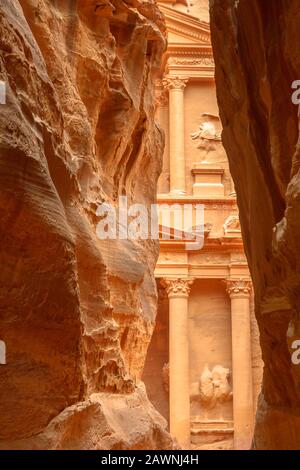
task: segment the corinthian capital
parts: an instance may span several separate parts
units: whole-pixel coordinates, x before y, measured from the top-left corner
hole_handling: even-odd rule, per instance
[[[162,83],[165,88],[169,90],[174,90],[174,89],[183,91],[188,81],[188,79],[186,78],[176,76],[178,77],[176,77],[166,76],[162,81]]]
[[[188,296],[190,292],[191,287],[193,283],[193,280],[191,280],[180,278],[176,278],[178,279],[162,279],[161,282],[162,284],[165,288],[169,297],[172,296]]]
[[[242,295],[243,296],[250,296],[251,291],[252,287],[252,284],[250,279],[245,279],[241,278],[239,279],[229,279],[225,281],[226,285],[226,289],[228,294],[230,297]]]

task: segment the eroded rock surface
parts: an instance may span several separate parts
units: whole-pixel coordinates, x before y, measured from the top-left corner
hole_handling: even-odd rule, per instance
[[[5,341],[7,349],[7,365],[0,367],[0,448],[171,448],[172,442],[165,428],[166,424],[149,402],[140,378],[156,315],[156,290],[153,274],[159,246],[154,242],[101,241],[96,237],[97,206],[104,201],[117,206],[119,195],[127,195],[128,203],[139,202],[149,206],[155,199],[157,177],[160,171],[163,137],[154,122],[153,86],[155,73],[165,46],[164,21],[154,1],[38,0],[11,0],[0,5],[0,77],[7,85],[7,105],[0,105],[0,233],[1,245],[0,296],[0,339]]]
[[[227,152],[237,194],[244,241],[255,290],[256,315],[259,326],[263,358],[265,364],[262,391],[259,399],[254,440],[254,446],[258,449],[297,449],[300,445],[300,366],[291,362],[291,346],[294,340],[300,338],[300,324],[299,320],[300,304],[299,272],[300,260],[299,238],[300,232],[300,155],[298,109],[292,101],[292,82],[300,79],[300,13],[298,0],[279,1],[251,0],[210,0],[212,38],[216,67],[216,77],[220,112],[223,125],[223,142]]]

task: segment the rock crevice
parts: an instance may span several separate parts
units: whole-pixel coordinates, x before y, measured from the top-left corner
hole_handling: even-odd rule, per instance
[[[300,212],[299,199],[300,178],[299,167],[299,131],[298,108],[292,101],[292,83],[300,78],[300,61],[298,52],[300,45],[299,24],[300,20],[299,5],[296,0],[286,1],[282,0],[267,2],[260,0],[210,0],[212,38],[216,67],[216,79],[219,107],[224,130],[222,138],[228,157],[237,193],[244,242],[255,291],[256,317],[259,325],[264,367],[264,375],[261,395],[259,400],[254,439],[254,446],[259,449],[298,449],[300,442],[299,434],[300,370],[291,360],[291,344],[300,336],[299,309],[299,261],[298,234],[300,229],[299,216]]]

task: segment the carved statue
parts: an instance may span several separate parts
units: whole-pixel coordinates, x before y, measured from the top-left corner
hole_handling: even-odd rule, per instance
[[[229,383],[229,379],[230,373],[228,368],[225,368],[220,365],[216,365],[211,371],[206,363],[200,378],[199,383],[199,393],[200,401],[202,405],[207,407],[212,408],[218,403],[223,403],[230,400],[232,397],[232,393],[231,388]]]
[[[221,141],[221,133],[216,131],[216,122],[219,122],[219,117],[205,112],[202,116],[202,121],[199,126],[199,130],[191,134],[193,140],[199,139],[200,141],[197,148],[202,148],[206,146],[208,141]]]
[[[238,215],[230,215],[226,220],[223,226],[224,231],[225,235],[227,233],[231,233],[240,232],[241,230],[240,222],[239,217]]]
[[[217,125],[220,129],[220,120],[218,116],[208,113],[204,113],[201,117],[202,121],[199,126],[199,129],[195,132],[191,134],[191,138],[198,141],[197,148],[203,151],[202,161],[213,162],[224,159],[224,155],[219,155],[220,151],[221,135],[221,129],[217,130]],[[212,153],[212,156],[207,154]]]

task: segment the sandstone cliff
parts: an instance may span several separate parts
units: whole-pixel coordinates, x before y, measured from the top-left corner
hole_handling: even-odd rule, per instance
[[[221,117],[224,128],[223,138],[236,188],[245,246],[255,288],[256,315],[260,330],[263,359],[265,364],[262,391],[259,399],[254,440],[254,447],[261,449],[294,449],[300,447],[300,366],[291,362],[291,346],[294,340],[300,338],[299,272],[300,254],[299,242],[300,226],[300,158],[298,109],[292,102],[292,81],[300,79],[300,13],[298,0],[250,0],[210,0],[212,37],[216,66],[216,79]]]
[[[129,203],[137,202],[149,205],[155,200],[156,180],[160,172],[163,137],[154,122],[153,79],[166,43],[163,19],[153,0],[76,0],[11,0],[0,5],[0,78],[7,84],[7,105],[0,105],[0,238],[1,242],[0,299],[0,339],[5,341],[7,349],[7,365],[0,367],[0,448],[83,448],[87,449],[130,448],[168,448],[173,445],[165,428],[165,422],[148,401],[140,376],[156,316],[156,290],[153,273],[159,246],[153,242],[100,241],[96,236],[97,206],[104,201],[117,206],[119,195],[127,195]]]

